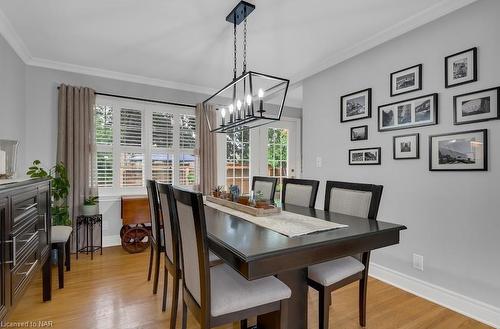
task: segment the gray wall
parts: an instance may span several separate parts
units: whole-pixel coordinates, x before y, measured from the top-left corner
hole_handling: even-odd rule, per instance
[[[399,245],[374,252],[373,262],[402,273],[451,290],[500,308],[500,263],[498,254],[500,250],[500,203],[498,199],[500,192],[500,120],[460,126],[453,126],[452,96],[485,88],[500,86],[500,40],[498,34],[500,30],[500,0],[482,0],[311,77],[304,82],[303,139],[304,177],[322,180],[317,206],[321,209],[326,179],[382,184],[385,188],[378,219],[407,225]],[[489,135],[489,172],[428,172],[428,136],[433,134],[469,130],[488,127]],[[439,92],[439,125],[382,133],[377,132],[377,106],[383,104],[427,94]],[[447,89],[444,88],[444,56],[472,47],[478,46],[479,82]],[[373,106],[371,119],[340,124],[339,100],[342,95],[369,87],[373,88]],[[423,62],[423,91],[390,98],[389,74],[400,69]],[[392,160],[392,136],[420,132],[421,146],[419,160]],[[348,148],[382,146],[382,166],[348,166]],[[369,141],[349,142],[350,127],[365,124],[369,125]],[[412,252],[424,255],[424,273],[412,268]],[[323,167],[316,168],[316,157],[322,157]]]
[[[0,139],[19,140],[18,168],[24,170],[24,156],[26,148],[25,141],[25,65],[1,35],[0,38]]]

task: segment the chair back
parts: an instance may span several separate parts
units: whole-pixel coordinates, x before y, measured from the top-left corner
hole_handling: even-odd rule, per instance
[[[163,239],[165,246],[165,253],[170,262],[180,269],[179,249],[178,232],[178,228],[175,223],[170,205],[173,202],[169,199],[173,198],[172,184],[156,183],[159,199],[159,203],[160,213],[163,220]]]
[[[265,199],[270,201],[271,204],[274,204],[274,198],[276,189],[277,179],[276,177],[270,177],[254,176],[253,178],[252,185],[252,189],[255,193],[259,192],[259,191],[263,193]]]
[[[209,256],[203,199],[202,194],[173,187],[173,197],[170,205],[174,220],[179,229],[180,251],[182,263],[184,290],[188,292],[201,309],[210,309],[210,285]]]
[[[381,199],[383,187],[382,185],[378,185],[354,183],[334,181],[327,181],[324,207],[325,211],[329,211],[370,219],[376,219]]]
[[[146,180],[146,185],[148,197],[150,213],[151,221],[151,233],[154,243],[160,246],[163,246],[163,243],[161,235],[162,222],[160,217],[158,197],[156,186],[156,182],[153,180]]]
[[[290,178],[283,178],[282,195],[282,203],[286,205],[286,204],[290,204],[305,207],[314,208],[316,200],[319,185],[319,181],[315,180],[298,179]]]

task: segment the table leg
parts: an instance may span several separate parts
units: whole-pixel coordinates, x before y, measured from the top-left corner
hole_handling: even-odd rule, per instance
[[[307,273],[307,268],[306,268],[284,272],[277,275],[277,278],[286,284],[292,291],[292,295],[288,302],[288,318],[287,329],[307,329],[307,318],[308,296]],[[259,329],[279,329],[280,320],[278,312],[268,314],[257,317],[257,324]]]
[[[90,229],[91,235],[91,260],[93,260],[94,248],[94,233],[93,231],[94,223],[91,223]]]
[[[49,252],[49,255],[43,265],[42,273],[43,289],[43,300],[44,302],[52,300],[51,299],[51,285],[52,281],[51,260],[51,255]]]

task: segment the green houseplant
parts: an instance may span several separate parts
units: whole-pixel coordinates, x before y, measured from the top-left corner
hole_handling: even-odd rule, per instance
[[[66,167],[62,163],[58,163],[46,171],[41,165],[40,160],[35,160],[32,165],[28,170],[26,174],[32,178],[47,178],[51,179],[51,185],[52,207],[51,205],[52,220],[54,225],[64,225],[71,226],[71,221],[69,213],[69,208],[67,203],[67,199],[69,192],[70,184],[68,179]]]
[[[82,209],[82,215],[87,216],[92,216],[98,214],[99,210],[98,203],[98,197],[96,196],[90,196],[84,200],[84,203]]]

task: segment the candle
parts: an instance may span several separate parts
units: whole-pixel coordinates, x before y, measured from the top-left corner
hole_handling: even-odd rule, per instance
[[[234,107],[233,104],[230,104],[229,106],[230,122],[231,123],[232,123],[234,119],[233,116]]]
[[[238,98],[236,105],[238,112],[238,119],[241,119],[242,118],[241,111],[242,103]]]
[[[262,112],[263,112],[263,101],[264,91],[261,89],[258,90],[259,104],[259,111]]]
[[[247,108],[247,112],[246,115],[249,116],[251,115],[250,110],[251,112],[250,107],[252,103],[252,98],[250,94],[247,94],[246,99]]]
[[[221,111],[222,122],[221,126],[224,126],[225,124],[225,118],[226,112],[225,108],[222,108]]]
[[[6,173],[6,152],[2,150],[0,150],[0,175],[5,175]]]

